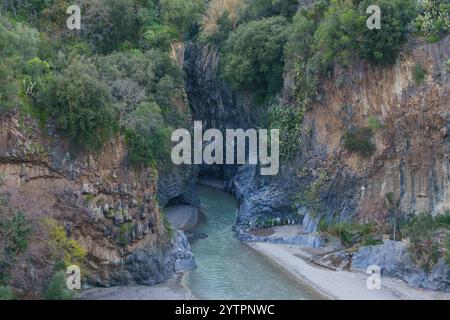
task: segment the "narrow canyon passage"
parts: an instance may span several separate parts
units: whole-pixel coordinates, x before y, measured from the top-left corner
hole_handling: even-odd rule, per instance
[[[190,273],[187,278],[187,284],[195,297],[201,299],[316,299],[321,298],[311,288],[296,281],[291,278],[253,250],[246,244],[235,238],[232,228],[236,218],[237,202],[233,196],[222,191],[204,186],[199,186],[199,193],[202,209],[206,216],[206,222],[201,224],[196,231],[207,234],[208,238],[195,240],[191,244],[198,268]]]

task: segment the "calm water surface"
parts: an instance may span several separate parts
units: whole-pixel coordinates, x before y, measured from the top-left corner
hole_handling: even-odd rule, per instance
[[[245,244],[235,238],[232,228],[236,218],[237,208],[237,202],[233,196],[219,190],[208,187],[199,186],[199,190],[202,208],[206,215],[207,221],[198,227],[197,231],[208,234],[208,238],[193,241],[192,246],[198,268],[188,275],[187,283],[195,296],[201,299],[280,299],[284,300],[291,299],[314,299],[321,298],[312,289],[296,281],[276,267]]]

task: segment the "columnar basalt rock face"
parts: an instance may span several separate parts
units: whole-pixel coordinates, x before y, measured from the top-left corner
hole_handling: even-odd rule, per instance
[[[385,218],[381,207],[387,193],[392,192],[400,201],[400,209],[405,212],[439,212],[450,206],[449,179],[450,124],[450,78],[446,63],[450,54],[450,37],[436,43],[430,45],[419,39],[410,39],[395,65],[386,67],[372,66],[363,61],[355,62],[354,66],[346,70],[336,69],[333,78],[325,81],[316,103],[306,112],[303,126],[310,129],[310,134],[302,137],[300,151],[291,161],[282,160],[279,176],[273,177],[260,177],[251,166],[224,168],[230,191],[236,192],[240,205],[238,224],[246,229],[257,227],[256,216],[294,219],[302,219],[291,207],[295,193],[305,189],[324,172],[328,178],[319,195],[322,205],[323,213],[330,216],[338,214],[343,221],[358,215],[364,218]],[[187,90],[194,116],[207,122],[207,126],[220,128],[241,126],[245,128],[254,125],[251,98],[242,93],[233,93],[217,76],[220,55],[210,47],[189,46],[187,50],[188,62],[185,66],[189,81]],[[373,142],[376,146],[376,152],[370,157],[366,158],[345,149],[342,140],[346,130],[358,127],[367,127],[369,118],[377,119],[382,127],[373,130]],[[285,85],[280,101],[289,104],[292,100],[293,76],[288,71],[285,75]],[[417,64],[421,64],[427,71],[425,82],[419,85],[413,80],[412,69]]]
[[[121,138],[116,138],[105,145],[103,150],[96,156],[72,153],[50,129],[45,135],[32,118],[18,114],[2,117],[0,124],[0,171],[3,177],[0,189],[3,194],[7,194],[11,206],[21,210],[31,217],[53,217],[65,227],[67,234],[87,250],[87,282],[96,285],[112,285],[134,283],[154,284],[162,281],[173,275],[180,263],[186,266],[195,266],[190,248],[183,233],[176,233],[171,236],[162,220],[156,200],[158,174],[156,170],[147,169],[135,170],[128,167],[126,163],[126,149]]]
[[[322,150],[328,159],[324,165],[330,169],[340,166],[359,179],[358,186],[356,211],[361,210],[369,202],[376,202],[383,199],[386,193],[393,192],[400,201],[400,210],[407,212],[437,212],[450,206],[449,180],[448,169],[449,142],[448,131],[450,116],[450,84],[448,71],[444,65],[450,54],[450,38],[445,39],[435,44],[427,44],[412,39],[409,44],[410,53],[402,55],[394,66],[387,68],[369,66],[363,63],[344,73],[334,76],[346,79],[344,86],[339,88],[332,82],[326,83],[322,101],[313,107],[306,117],[306,125],[311,125],[314,129],[313,139],[316,150]],[[361,127],[366,126],[370,117],[378,119],[384,127],[374,130],[375,154],[371,157],[366,159],[346,151],[342,146],[342,137],[347,129],[357,126]],[[427,70],[428,75],[423,85],[417,85],[412,78],[412,68],[419,63]]]

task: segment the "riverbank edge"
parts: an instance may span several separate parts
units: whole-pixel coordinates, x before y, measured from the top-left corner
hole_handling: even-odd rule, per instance
[[[129,286],[103,287],[94,287],[81,291],[76,297],[77,300],[181,300],[179,301],[199,300],[192,292],[186,282],[189,275],[189,270],[188,272],[180,273],[162,283],[152,286],[133,285]]]
[[[450,294],[446,293],[426,290],[410,287],[404,282],[400,280],[386,277],[382,277],[381,282],[381,289],[377,290],[369,290],[367,287],[367,274],[351,271],[333,271],[313,265],[294,253],[294,251],[301,251],[300,247],[283,244],[262,243],[254,242],[246,242],[246,244],[267,259],[284,271],[288,273],[300,282],[306,283],[322,296],[328,299],[335,300],[450,300]]]

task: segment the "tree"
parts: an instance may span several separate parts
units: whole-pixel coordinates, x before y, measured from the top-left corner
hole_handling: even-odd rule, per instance
[[[181,37],[188,29],[191,25],[199,19],[201,11],[203,7],[203,0],[160,0],[160,13],[162,18],[162,22],[173,27],[177,29]]]
[[[60,74],[56,75],[49,85],[49,88],[44,103],[44,107],[55,124],[56,128],[69,140],[75,149],[98,150],[102,145],[106,141],[111,137],[114,131],[116,118],[115,112],[112,106],[111,96],[108,88],[99,78],[98,73],[94,65],[89,60],[75,60]]]
[[[324,17],[314,35],[314,42],[313,49],[316,55],[324,66],[334,65],[336,63],[343,64],[347,64],[351,62],[353,57],[355,46],[355,42],[358,37],[358,34],[362,29],[365,22],[365,17],[360,16],[353,4],[350,0],[332,0],[330,5],[326,11]]]
[[[38,32],[34,29],[27,27],[20,23],[14,25],[9,22],[7,18],[0,14],[0,113],[9,111],[9,110],[20,107],[23,101],[19,96],[20,87],[21,83],[20,78],[26,60],[36,57],[39,41]]]
[[[255,90],[264,95],[266,94],[270,95],[276,93],[281,87],[283,82],[282,78],[282,74],[284,66],[283,54],[283,50],[286,40],[286,36],[287,20],[283,17],[272,17],[250,22],[247,24],[239,26],[230,36],[226,43],[223,72],[225,77],[235,89],[242,89],[250,91]]]
[[[358,26],[359,34],[355,38],[357,42],[357,50],[360,56],[374,63],[381,64],[390,64],[395,63],[397,57],[406,38],[406,34],[408,33],[410,24],[416,14],[416,0],[363,0],[359,6],[359,13],[361,20]],[[378,5],[382,12],[381,29],[368,30],[365,26],[365,11],[369,5]]]
[[[81,30],[86,40],[90,42],[100,53],[107,53],[119,49],[121,45],[128,43],[132,45],[137,42],[142,26],[136,10],[136,4],[134,0],[112,0],[108,1],[100,0],[85,0],[85,4],[83,8],[83,26]]]
[[[201,20],[201,24],[202,36],[205,40],[209,40],[214,43],[218,44],[225,41],[230,31],[236,29],[239,16],[245,5],[244,0],[211,0],[206,11]]]
[[[164,124],[159,106],[155,103],[151,103],[143,102],[126,118],[126,140],[129,151],[128,159],[132,165],[156,166],[157,163],[167,158],[169,154],[170,128]]]
[[[446,0],[424,0],[420,6],[419,14],[415,21],[415,26],[420,33],[426,36],[429,42],[433,42],[438,40],[445,34],[449,32],[450,28],[450,1]]]
[[[70,300],[74,298],[74,293],[67,288],[66,283],[66,279],[64,271],[59,271],[54,274],[49,283],[46,291],[43,297],[47,300]]]
[[[256,20],[262,17],[269,17],[279,15],[281,15],[287,18],[291,18],[296,12],[298,8],[299,4],[299,0],[247,0],[246,3],[247,4],[246,9],[242,15],[243,20],[247,21],[252,20]]]

